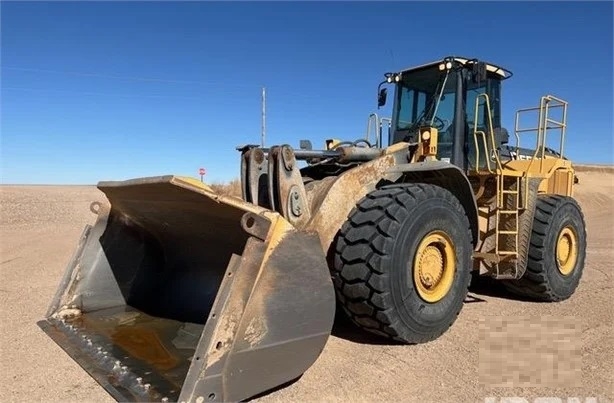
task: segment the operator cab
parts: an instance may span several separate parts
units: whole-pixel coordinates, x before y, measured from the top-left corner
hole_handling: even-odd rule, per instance
[[[443,60],[404,70],[399,73],[386,73],[386,80],[380,84],[393,83],[395,87],[391,129],[389,141],[389,145],[403,141],[414,143],[419,142],[419,129],[428,126],[436,128],[438,132],[437,151],[436,158],[456,165],[464,170],[475,169],[475,143],[473,135],[474,129],[490,132],[490,118],[496,139],[500,145],[507,143],[507,132],[501,128],[501,105],[500,101],[501,81],[511,77],[512,73],[500,67],[473,59],[454,57],[448,57]],[[381,107],[385,101],[385,88],[379,91],[378,103]],[[476,114],[476,101],[480,99]],[[488,103],[482,93],[487,95]]]

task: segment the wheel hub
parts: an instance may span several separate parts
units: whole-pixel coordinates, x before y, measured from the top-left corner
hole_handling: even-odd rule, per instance
[[[452,242],[448,235],[441,231],[435,231],[426,235],[418,246],[415,257],[413,270],[415,287],[420,297],[424,300],[431,303],[436,302],[445,297],[451,288],[453,283],[455,267],[455,254]]]
[[[566,227],[560,232],[556,247],[556,257],[558,270],[564,275],[568,275],[573,271],[577,258],[578,251],[577,236],[571,227]]]
[[[429,245],[424,250],[420,257],[419,274],[421,283],[428,288],[430,288],[440,281],[443,274],[443,267],[444,259],[441,250],[434,245]]]

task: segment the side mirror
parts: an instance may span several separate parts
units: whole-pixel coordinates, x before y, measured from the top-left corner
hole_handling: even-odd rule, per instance
[[[386,104],[387,96],[387,88],[383,88],[379,91],[378,96],[378,108],[383,106]]]

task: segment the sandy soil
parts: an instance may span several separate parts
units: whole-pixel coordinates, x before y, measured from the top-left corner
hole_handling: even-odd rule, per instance
[[[355,329],[342,318],[337,319],[333,334],[317,362],[296,382],[258,398],[262,402],[285,401],[392,401],[440,402],[483,402],[490,396],[519,396],[529,400],[542,396],[585,399],[592,396],[606,402],[613,399],[614,346],[612,290],[614,170],[595,167],[580,169],[577,195],[586,216],[589,246],[585,273],[577,293],[564,303],[548,304],[520,301],[496,288],[475,288],[454,326],[438,341],[418,346],[390,345]],[[1,240],[0,273],[1,333],[0,401],[83,401],[112,402],[111,397],[36,326],[36,321],[43,317],[85,223],[93,223],[94,216],[89,210],[89,203],[103,197],[95,188],[75,186],[3,186],[1,190],[0,230]],[[493,362],[494,326],[506,321],[510,324],[503,338],[508,341],[521,334],[529,337],[520,345],[511,340],[508,346],[539,345],[561,343],[557,359],[566,374],[556,386],[553,373],[535,388],[536,377],[554,365],[535,351],[516,363],[516,367]],[[533,383],[518,387],[495,387],[487,383],[496,378],[521,382],[523,373],[532,378]],[[516,350],[499,355],[513,360]],[[553,326],[568,330],[554,333]]]

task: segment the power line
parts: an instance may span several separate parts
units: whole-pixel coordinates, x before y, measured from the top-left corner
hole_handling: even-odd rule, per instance
[[[133,97],[164,98],[174,98],[196,100],[202,100],[210,98],[212,96],[219,96],[219,93],[215,93],[209,92],[201,94],[197,96],[167,95],[153,94],[141,94],[133,93],[129,94],[117,93],[110,93],[91,91],[82,91],[65,89],[43,88],[22,87],[10,86],[0,86],[1,91],[16,91],[37,92],[58,93],[81,94],[81,95],[104,96]],[[286,94],[286,98],[295,100],[298,99],[311,102],[313,101],[314,105],[318,105],[322,98],[314,95],[290,94]],[[223,95],[231,96],[226,100],[234,102],[237,98],[234,91],[224,91]],[[265,100],[262,96],[262,89],[265,88],[265,98],[268,91],[268,87],[261,87],[260,94],[260,103],[262,107],[266,108]],[[255,100],[255,97],[245,97],[245,92],[241,91],[241,100]],[[263,129],[266,130],[266,116],[264,116],[263,123]],[[283,100],[277,100],[278,105],[279,103],[288,102]]]
[[[238,84],[232,81],[226,82],[201,81],[197,80],[186,80],[166,79],[146,77],[139,77],[115,75],[100,73],[83,72],[73,71],[65,71],[45,69],[25,67],[6,66],[2,66],[2,69],[25,72],[40,73],[61,74],[88,77],[104,78],[113,79],[138,81],[147,82],[169,83],[178,84],[189,84],[212,85],[220,85],[241,88],[258,88],[256,84],[252,85]]]
[[[202,97],[184,96],[162,95],[133,94],[104,93],[97,92],[81,91],[66,90],[46,89],[30,88],[20,87],[4,87],[3,85],[2,90],[15,90],[20,91],[39,92],[62,93],[66,93],[86,95],[103,96],[133,97],[161,98],[173,98],[190,99],[195,100],[202,99]]]

